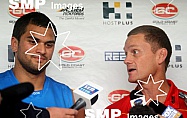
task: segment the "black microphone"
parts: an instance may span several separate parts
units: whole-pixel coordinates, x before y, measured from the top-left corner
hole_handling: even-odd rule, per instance
[[[130,93],[130,99],[132,100],[140,97],[142,97],[134,94],[137,92],[138,92],[138,94],[143,95],[141,91],[139,92],[137,91],[139,90],[132,90]]]
[[[173,107],[169,106],[168,107],[163,104],[159,102],[158,103],[158,105],[154,104],[158,101],[154,101],[155,102],[151,101],[149,104],[150,107],[153,108],[154,111],[159,114],[167,118],[183,118],[182,114],[175,109]]]
[[[69,108],[73,109],[78,110],[84,107],[86,107],[86,103],[83,98],[79,98],[75,103],[74,105]],[[98,99],[98,93],[96,96],[91,99],[91,105],[93,105]]]
[[[155,111],[150,107],[146,105],[145,106],[141,105],[137,105],[135,106],[134,106],[130,109],[129,114],[130,115],[157,115]]]
[[[8,103],[12,102],[11,103],[19,101],[27,97],[34,91],[34,87],[31,83],[27,82],[23,83],[22,83],[11,86],[2,90],[0,90],[0,92],[2,99],[2,103],[5,102],[10,102]]]
[[[143,94],[141,91],[139,93],[138,90],[132,90],[130,93],[130,102],[132,107],[138,105],[145,105],[145,97],[143,97]],[[138,92],[136,96],[135,93],[137,92]],[[141,94],[142,96],[140,96]]]
[[[34,90],[34,86],[30,83],[26,82],[27,83],[22,83],[11,86],[6,88],[2,90],[0,90],[0,92],[2,100],[0,103],[0,117],[3,118],[17,118],[19,115],[19,118],[22,118],[23,114],[19,114],[22,112],[20,112],[20,108],[27,108],[25,107],[29,105],[28,104],[21,102],[21,100],[29,96]],[[49,117],[48,111],[47,114]]]
[[[73,109],[78,110],[86,106],[86,102],[81,98],[79,98],[74,105],[69,108]]]

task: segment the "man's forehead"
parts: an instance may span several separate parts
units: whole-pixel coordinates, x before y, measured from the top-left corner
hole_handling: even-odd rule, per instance
[[[126,50],[130,48],[132,48],[139,47],[139,46],[144,44],[147,43],[149,43],[145,40],[144,35],[132,35],[130,36],[129,36],[125,42],[124,46],[124,50]]]
[[[135,44],[131,44],[133,45],[124,45],[124,46],[123,50],[127,50],[127,49],[139,47],[139,45]]]

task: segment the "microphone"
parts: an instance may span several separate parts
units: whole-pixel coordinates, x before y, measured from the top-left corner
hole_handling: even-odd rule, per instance
[[[72,107],[69,107],[77,110],[78,110],[84,107],[87,109],[91,109],[91,107],[98,99],[98,93],[102,91],[104,89],[98,85],[95,84],[89,81],[87,81],[85,82],[73,91],[76,102]]]
[[[132,107],[138,105],[144,105],[142,106],[146,105],[145,96],[144,97],[141,91],[139,93],[138,90],[132,90],[130,93],[130,102]],[[136,96],[135,93],[137,92],[138,92]],[[142,96],[141,97],[141,95],[142,95]]]
[[[78,110],[84,107],[86,107],[86,102],[81,98],[79,98],[74,105],[69,108],[73,109]],[[98,94],[93,98],[91,100],[91,105],[93,105],[98,99]]]
[[[141,105],[137,105],[132,107],[131,108],[129,112],[129,115],[157,115],[157,113],[150,107],[146,105],[145,106]]]
[[[73,109],[78,110],[86,106],[86,102],[81,98],[79,98],[74,105],[69,108]]]
[[[163,104],[159,102],[158,107],[152,100],[149,104],[149,106],[153,108],[153,109],[156,113],[160,114],[166,118],[183,118],[182,114],[172,107],[168,105],[168,107],[167,107]]]
[[[18,116],[22,116],[23,114],[20,115],[21,112],[19,111],[20,109],[18,108],[26,108],[22,106],[29,106],[25,103],[21,102],[21,100],[29,96],[34,90],[34,86],[30,83],[26,82],[27,83],[22,83],[11,86],[6,88],[2,90],[0,90],[1,97],[0,106],[0,117],[4,118],[6,117],[11,118],[9,117],[14,118]]]
[[[34,91],[34,87],[31,83],[27,82],[23,83],[22,83],[11,86],[2,90],[0,90],[1,98],[2,96],[2,101],[0,103],[2,102],[3,104],[3,102],[7,103],[5,102],[11,103],[9,102],[14,103],[23,99],[27,97]]]

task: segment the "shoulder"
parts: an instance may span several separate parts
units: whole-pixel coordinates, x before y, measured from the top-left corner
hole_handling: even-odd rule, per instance
[[[0,80],[1,80],[7,77],[8,76],[10,76],[10,71],[12,70],[7,70],[7,71],[0,73]]]
[[[184,95],[187,95],[187,92],[176,87],[174,83],[170,80],[167,80],[168,84],[169,82],[170,88],[170,89],[167,96],[165,103],[166,106],[169,105],[178,110],[182,113],[187,115],[187,106],[185,102],[185,98]]]
[[[49,86],[50,87],[54,87],[58,89],[60,89],[60,88],[64,90],[72,90],[69,88],[70,87],[65,84],[60,82],[59,82],[55,80],[50,77],[46,76],[46,81],[48,82]]]
[[[15,83],[12,81],[11,81],[13,77],[12,78],[11,71],[12,70],[7,70],[7,71],[0,73],[0,89],[3,89],[12,85],[13,84]]]

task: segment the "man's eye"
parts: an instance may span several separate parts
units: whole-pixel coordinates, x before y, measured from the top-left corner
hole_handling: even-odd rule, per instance
[[[138,50],[133,50],[133,54],[138,54]]]
[[[53,47],[54,45],[54,43],[48,43],[47,42],[46,47]]]
[[[35,41],[29,41],[30,44],[36,44]]]

